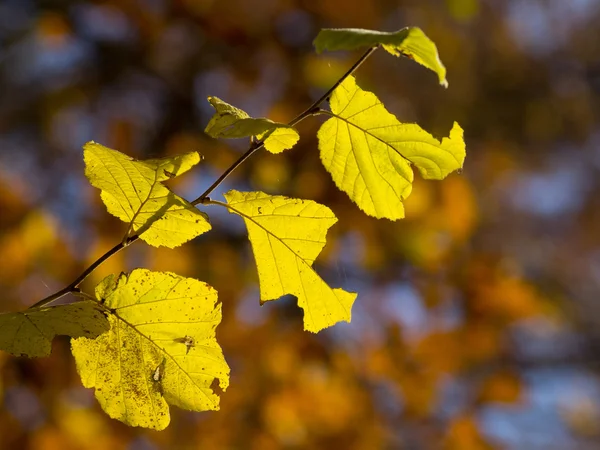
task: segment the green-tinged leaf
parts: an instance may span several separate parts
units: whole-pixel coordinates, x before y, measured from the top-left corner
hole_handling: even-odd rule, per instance
[[[268,131],[261,135],[257,135],[257,139],[264,140],[264,145],[267,150],[273,154],[277,154],[293,147],[299,141],[299,134],[293,127],[279,127],[271,131]]]
[[[246,112],[227,103],[216,97],[209,97],[208,100],[216,111],[206,127],[205,132],[213,138],[240,138],[254,136],[263,141],[265,148],[272,153],[279,153],[294,146],[299,139],[299,134],[294,128],[285,124],[274,122],[265,118],[251,118]]]
[[[172,192],[162,183],[187,171],[201,160],[197,151],[173,157],[138,161],[122,153],[89,141],[84,147],[85,173],[92,185],[101,190],[101,197],[110,213],[131,225],[131,231],[140,235],[141,239],[153,246],[165,246],[171,248],[178,246],[211,229],[207,216],[185,200]]]
[[[466,153],[462,128],[455,122],[448,138],[439,141],[415,124],[401,124],[395,116],[388,112],[380,101],[373,93],[363,90],[357,86],[354,78],[350,76],[332,94],[330,104],[333,117],[324,123],[318,133],[320,156],[325,167],[330,173],[337,187],[343,191],[366,213],[374,217],[395,220],[404,217],[403,200],[411,193],[413,178],[411,163],[417,167],[425,179],[442,179],[452,172],[462,167]]]
[[[314,41],[315,47],[318,53],[327,50],[331,51],[340,50],[349,50],[380,45],[391,54],[396,56],[403,55],[434,71],[438,76],[440,84],[447,88],[446,70],[440,59],[436,46],[419,27],[411,27],[392,32],[384,32],[361,29],[322,29]]]
[[[22,312],[0,314],[0,349],[16,356],[41,357],[51,354],[51,344],[55,335],[65,335],[73,337],[85,337],[94,338],[109,330],[109,322],[97,304],[91,301],[82,301],[64,305],[31,308]]]
[[[327,230],[338,220],[330,209],[313,201],[287,198],[282,196],[271,196],[261,192],[240,192],[232,190],[225,195],[230,212],[240,215],[245,221],[255,257],[259,277],[261,302],[277,299],[286,294],[291,294],[297,297],[299,306],[304,309],[304,329],[315,333],[340,321],[351,322],[351,309],[357,294],[329,287],[313,269],[312,264],[325,245]]]
[[[210,387],[217,378],[222,391],[227,388],[229,380],[229,368],[215,337],[215,327],[221,322],[221,305],[217,303],[217,292],[207,284],[194,279],[181,277],[171,273],[153,272],[143,269],[136,269],[128,275],[123,273],[117,278],[111,275],[101,282],[96,289],[96,295],[109,310],[110,331],[93,340],[83,338],[72,340],[72,350],[84,387],[95,388],[95,395],[105,412],[111,417],[133,426],[164,429],[170,420],[168,404],[195,411],[219,410],[219,397]]]

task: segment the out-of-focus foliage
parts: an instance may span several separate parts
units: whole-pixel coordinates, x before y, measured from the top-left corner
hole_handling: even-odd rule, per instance
[[[167,157],[197,150],[205,157],[197,172],[173,179],[168,186],[184,198],[195,198],[247,148],[242,141],[214,141],[201,133],[215,111],[205,100],[210,94],[228,100],[254,116],[286,123],[318,97],[358,58],[358,52],[315,54],[312,41],[322,27],[346,27],[395,30],[407,25],[419,26],[437,44],[451,89],[439,88],[424,68],[403,59],[376,54],[357,73],[358,84],[376,94],[402,123],[418,122],[436,138],[444,137],[456,119],[464,129],[469,155],[461,175],[451,174],[440,184],[415,178],[413,191],[404,203],[407,218],[393,223],[368,218],[334,185],[320,163],[315,136],[323,118],[308,119],[297,126],[302,138],[293,150],[277,155],[260,152],[232,175],[212,199],[231,189],[277,193],[327,204],[339,219],[314,267],[328,284],[361,293],[353,307],[351,324],[341,323],[316,335],[303,331],[296,302],[281,300],[258,307],[259,285],[243,222],[215,206],[212,231],[175,250],[136,244],[107,261],[85,284],[88,289],[108,275],[142,266],[201,279],[218,289],[224,316],[216,334],[233,372],[231,385],[221,397],[220,412],[190,413],[171,407],[171,426],[160,433],[131,428],[107,417],[77,376],[66,339],[55,340],[51,358],[28,360],[0,355],[0,448],[80,449],[278,448],[428,448],[595,449],[600,445],[600,385],[598,380],[600,297],[600,225],[599,204],[600,4],[591,0],[328,1],[324,2],[157,0],[58,1],[6,0],[0,2],[0,282],[3,312],[18,311],[62,287],[122,238],[127,225],[106,214],[97,194],[84,177],[80,146],[92,139],[139,159]]]

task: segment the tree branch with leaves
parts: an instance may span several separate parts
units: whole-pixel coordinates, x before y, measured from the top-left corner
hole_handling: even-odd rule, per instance
[[[164,183],[187,172],[203,160],[197,151],[169,158],[138,160],[94,142],[84,144],[85,175],[99,191],[108,212],[128,224],[122,240],[88,267],[66,287],[41,300],[24,311],[0,315],[0,349],[17,356],[39,357],[49,355],[54,335],[72,336],[72,351],[84,386],[95,389],[97,399],[107,414],[129,425],[163,429],[169,424],[169,404],[192,411],[219,410],[219,395],[214,391],[216,379],[224,392],[229,383],[229,368],[214,333],[222,317],[216,289],[201,281],[167,272],[154,272],[144,269],[108,276],[96,286],[94,294],[82,292],[79,285],[101,264],[139,239],[154,247],[175,248],[212,229],[208,214],[196,207],[217,206],[241,217],[247,228],[258,271],[261,304],[291,293],[304,311],[304,330],[316,333],[341,321],[349,321],[357,294],[329,286],[316,272],[312,265],[326,244],[326,233],[338,220],[329,208],[311,200],[290,198],[258,192],[227,191],[224,202],[211,199],[210,194],[236,169],[262,148],[276,155],[292,148],[301,137],[294,126],[311,116],[328,116],[317,133],[321,161],[337,186],[367,215],[394,220],[404,217],[403,201],[411,193],[415,166],[424,178],[439,180],[462,168],[466,153],[462,128],[455,123],[448,136],[439,141],[415,124],[404,124],[387,111],[375,94],[359,88],[353,74],[379,47],[396,56],[406,56],[436,73],[442,86],[447,86],[446,72],[433,42],[419,28],[407,28],[391,33],[354,29],[323,29],[314,41],[317,51],[368,49],[327,92],[286,125],[250,115],[214,96],[207,99],[216,111],[204,131],[213,138],[251,138],[248,150],[194,200],[189,201],[173,193]],[[56,305],[51,304],[69,293],[77,295],[72,303]]]

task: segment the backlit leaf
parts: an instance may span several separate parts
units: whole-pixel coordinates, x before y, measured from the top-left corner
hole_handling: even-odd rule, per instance
[[[51,344],[55,335],[65,335],[73,337],[83,337],[94,338],[109,330],[109,322],[97,304],[91,301],[82,301],[64,305],[31,308],[22,312],[0,314],[0,349],[16,356],[41,357],[51,354]]]
[[[214,138],[240,138],[254,136],[260,140],[264,140],[264,145],[266,149],[272,153],[279,153],[294,146],[299,139],[299,134],[294,128],[285,124],[274,122],[265,118],[252,118],[246,112],[227,103],[216,97],[209,97],[208,100],[216,111],[206,127],[205,132]]]
[[[281,196],[273,196],[260,192],[241,192],[233,190],[224,195],[230,212],[240,215],[245,221],[255,257],[259,276],[261,302],[277,299],[286,294],[292,294],[298,298],[298,304],[304,311],[304,329],[315,333],[340,321],[350,322],[352,305],[357,295],[338,288],[332,290],[313,269],[312,264],[325,245],[327,230],[338,220],[330,209],[313,201],[288,198]]]
[[[425,179],[443,179],[450,173],[462,167],[465,156],[465,147],[462,128],[455,122],[448,138],[439,141],[415,124],[401,124],[395,116],[388,112],[378,98],[372,93],[357,86],[354,78],[350,76],[332,94],[330,102],[332,117],[323,124],[318,133],[319,147],[322,162],[331,175],[338,188],[347,193],[354,202],[366,213],[374,217],[395,220],[405,216],[402,201],[411,193],[413,177],[411,164],[415,165]]]
[[[215,337],[215,327],[221,322],[221,306],[217,302],[217,292],[207,284],[191,278],[184,278],[168,272],[153,272],[143,269],[136,269],[128,275],[109,276],[96,287],[96,295],[109,310],[110,331],[94,340],[82,338],[72,341],[72,350],[84,387],[95,388],[96,397],[107,414],[129,425],[160,429],[164,429],[170,421],[168,404],[195,411],[219,410],[219,396],[210,388],[216,378],[222,390],[227,388],[229,380],[229,368]]]
[[[438,76],[440,84],[447,88],[446,70],[440,59],[436,46],[419,27],[411,27],[392,32],[384,32],[361,29],[322,29],[314,41],[315,47],[318,53],[327,50],[331,51],[340,50],[349,50],[380,45],[391,54],[396,56],[403,55],[434,71]]]
[[[131,225],[131,231],[140,235],[141,239],[154,247],[165,246],[171,248],[178,246],[211,229],[207,216],[185,200],[173,193],[162,183],[187,171],[201,160],[197,151],[173,157],[138,161],[122,153],[89,141],[84,147],[85,173],[93,187],[101,189],[101,197],[110,213]]]

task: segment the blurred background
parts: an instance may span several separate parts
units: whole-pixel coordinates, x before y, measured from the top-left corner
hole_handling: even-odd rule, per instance
[[[213,94],[255,115],[286,122],[309,105],[339,78],[362,52],[315,55],[311,43],[321,27],[357,27],[390,31],[418,25],[435,41],[448,71],[449,89],[440,87],[434,74],[410,61],[378,52],[357,73],[362,88],[373,90],[402,122],[416,122],[439,138],[447,135],[455,119],[466,130],[467,158],[463,172],[439,182],[417,180],[406,204],[406,220],[391,222],[367,217],[337,190],[319,160],[315,135],[323,118],[312,118],[300,124],[301,141],[294,149],[276,157],[260,151],[213,194],[214,199],[233,187],[311,199],[330,206],[339,218],[315,267],[331,285],[359,292],[351,324],[341,324],[315,335],[302,331],[302,313],[291,297],[259,307],[256,269],[242,221],[217,207],[206,207],[215,230],[175,250],[149,248],[140,241],[104,264],[84,285],[89,292],[105,275],[141,266],[205,280],[219,291],[225,317],[216,332],[232,371],[230,388],[222,395],[220,412],[191,413],[172,408],[172,425],[163,433],[131,428],[108,418],[77,376],[67,339],[56,339],[50,358],[31,360],[0,355],[0,448],[5,449],[385,449],[600,449],[600,26],[600,3],[596,0],[254,0],[158,0],[54,1],[1,0],[0,13],[0,311],[17,311],[66,285],[121,238],[127,226],[108,214],[83,174],[82,145],[90,139],[142,159],[198,150],[206,161],[171,187],[179,194],[194,199],[247,148],[247,140],[214,141],[202,133],[213,111],[205,97]]]

